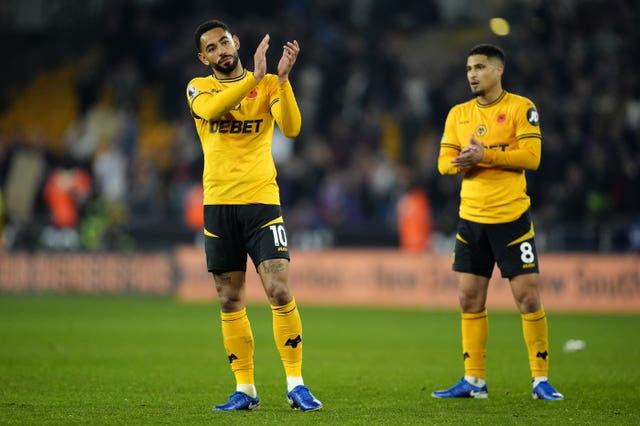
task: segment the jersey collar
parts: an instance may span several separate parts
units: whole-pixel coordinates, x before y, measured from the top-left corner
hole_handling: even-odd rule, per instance
[[[476,102],[477,106],[483,108],[490,107],[497,104],[498,103],[506,96],[507,92],[506,90],[503,90],[499,97],[495,100],[492,102],[488,104],[481,104],[476,98]]]
[[[215,74],[215,72],[213,75],[214,79],[218,80],[220,82],[226,83],[239,81],[246,77],[247,73],[247,70],[243,68],[243,70],[242,74],[236,77],[228,78],[218,78]]]

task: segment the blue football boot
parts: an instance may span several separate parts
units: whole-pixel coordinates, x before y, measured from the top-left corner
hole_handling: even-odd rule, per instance
[[[214,406],[212,410],[225,411],[248,410],[254,410],[258,408],[260,404],[259,398],[257,397],[254,398],[242,392],[236,392],[231,395],[226,403],[219,405]]]
[[[481,388],[470,383],[463,378],[448,390],[433,391],[431,395],[437,398],[473,398],[484,399],[488,398],[488,388],[485,383]]]
[[[533,399],[548,400],[564,400],[564,395],[556,391],[554,387],[547,381],[539,382],[532,390],[532,395]]]
[[[319,400],[314,397],[306,386],[302,385],[297,385],[292,391],[288,392],[287,397],[289,405],[294,409],[299,409],[302,411],[316,411],[322,408],[322,404]]]

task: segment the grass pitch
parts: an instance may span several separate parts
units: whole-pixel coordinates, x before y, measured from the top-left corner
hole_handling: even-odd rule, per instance
[[[291,410],[286,403],[284,374],[272,337],[270,312],[266,304],[248,308],[256,343],[256,380],[262,406],[256,412],[211,412],[211,406],[224,401],[235,387],[222,345],[217,304],[188,304],[169,299],[62,296],[22,296],[0,295],[0,424],[309,424],[428,424],[523,424],[640,424],[640,315],[569,314],[548,312],[551,346],[551,381],[567,398],[561,402],[532,401],[526,352],[522,338],[520,318],[516,312],[491,312],[487,360],[489,400],[440,400],[430,397],[430,391],[450,386],[462,376],[459,312],[449,311],[403,310],[300,306],[304,329],[304,376],[306,384],[325,406],[321,412],[305,413]],[[561,349],[568,338],[586,340],[585,351],[566,353]]]

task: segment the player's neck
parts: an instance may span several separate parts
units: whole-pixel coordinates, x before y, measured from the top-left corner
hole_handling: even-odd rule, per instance
[[[483,105],[487,105],[494,102],[502,95],[503,91],[501,85],[497,85],[489,91],[483,95],[477,97],[477,102]]]
[[[244,69],[240,62],[238,62],[238,64],[233,70],[228,73],[224,73],[216,70],[215,69],[213,70],[215,77],[219,80],[231,79],[239,77],[243,75],[244,71]]]

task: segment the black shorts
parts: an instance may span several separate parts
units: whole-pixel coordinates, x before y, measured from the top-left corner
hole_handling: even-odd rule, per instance
[[[286,234],[280,206],[276,205],[253,204],[255,205],[204,205],[204,214],[205,251],[208,271],[216,273],[235,271],[246,271],[247,255],[250,256],[256,268],[264,260],[276,258],[290,259]]]
[[[520,218],[513,222],[498,224],[483,224],[462,219],[459,221],[456,238],[453,265],[453,271],[469,273],[490,278],[496,262],[504,279],[523,274],[539,272],[537,251],[535,246],[533,225],[528,210]]]

